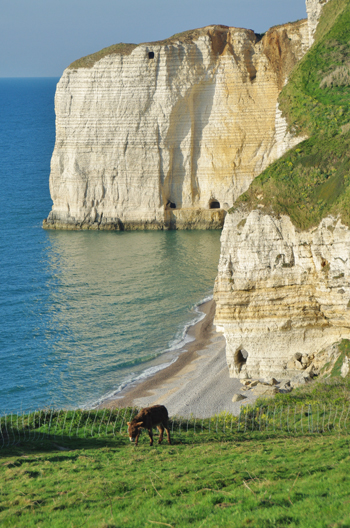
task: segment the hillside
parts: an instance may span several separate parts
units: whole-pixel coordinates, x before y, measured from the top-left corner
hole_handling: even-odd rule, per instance
[[[288,121],[290,130],[300,135],[309,137],[267,168],[251,185],[248,191],[240,197],[231,211],[244,204],[250,210],[258,207],[267,212],[289,215],[294,225],[302,230],[316,225],[327,215],[341,216],[343,223],[350,226],[350,79],[350,0],[333,0],[324,6],[316,34],[315,43],[291,74],[289,81],[280,95],[280,107]]]
[[[266,400],[250,410],[247,425],[248,410],[243,408],[240,427],[222,414],[204,422],[199,421],[176,419],[172,433],[173,445],[162,444],[149,448],[148,435],[144,433],[137,448],[129,443],[124,421],[113,424],[110,417],[102,411],[55,413],[60,426],[52,428],[50,434],[37,413],[35,418],[23,415],[22,441],[17,440],[21,425],[8,418],[9,446],[0,450],[0,523],[2,527],[94,527],[102,528],[166,526],[171,527],[252,527],[267,528],[279,526],[326,527],[347,527],[348,521],[350,475],[348,471],[349,455],[349,381],[334,378],[318,387],[318,394],[299,389],[290,396],[281,394],[277,404]],[[114,415],[129,415],[130,408]],[[323,405],[323,395],[327,396],[327,407]],[[310,398],[315,412],[310,413]],[[24,429],[27,437],[23,442]],[[0,422],[4,428],[4,417]]]

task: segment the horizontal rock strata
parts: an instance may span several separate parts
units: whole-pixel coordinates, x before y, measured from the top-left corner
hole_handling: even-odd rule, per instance
[[[66,69],[58,84],[55,99],[56,121],[56,141],[51,163],[50,190],[53,203],[52,211],[43,225],[47,228],[82,229],[119,229],[216,228],[222,226],[225,212],[258,174],[300,139],[291,137],[277,104],[278,96],[292,68],[308,49],[309,40],[307,20],[270,29],[261,40],[253,31],[222,26],[212,26],[179,35],[163,42],[115,48],[101,58],[93,56],[81,60]]]
[[[215,286],[216,315],[215,324],[225,333],[227,361],[231,376],[243,378],[252,377],[256,379],[274,376],[279,378],[298,376],[306,369],[315,355],[341,339],[350,337],[350,230],[337,219],[325,218],[318,227],[305,232],[299,232],[287,216],[276,217],[258,210],[248,213],[238,211],[227,215],[221,239],[221,252],[218,275]]]

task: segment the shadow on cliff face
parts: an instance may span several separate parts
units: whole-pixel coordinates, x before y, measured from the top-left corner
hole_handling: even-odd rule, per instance
[[[197,177],[198,163],[201,152],[200,146],[203,130],[208,123],[212,109],[215,90],[215,82],[206,80],[203,76],[194,86],[190,87],[184,97],[179,100],[172,110],[169,121],[169,127],[165,146],[170,155],[168,172],[164,179],[162,190],[163,199],[165,204],[169,201],[176,204],[177,208],[193,205],[195,198],[200,196],[200,190]],[[185,158],[183,148],[190,152],[190,156]],[[185,183],[190,192],[186,195],[184,191]]]

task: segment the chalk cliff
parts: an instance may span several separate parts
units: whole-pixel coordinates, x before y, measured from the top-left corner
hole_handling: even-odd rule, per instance
[[[292,69],[309,48],[309,24],[306,20],[271,28],[262,38],[250,30],[221,26],[210,26],[175,36],[166,41],[137,45],[121,46],[74,63],[65,70],[58,84],[55,99],[56,121],[56,141],[51,163],[50,188],[53,207],[43,227],[57,229],[118,229],[217,228],[222,226],[226,211],[248,187],[252,180],[273,161],[302,139],[292,137],[278,107],[277,99]]]
[[[314,42],[314,37],[322,10],[323,6],[330,0],[306,0],[306,8],[308,20],[309,40],[310,47]]]
[[[227,360],[231,376],[236,377],[266,378],[272,375],[280,378],[293,376],[303,370],[303,363],[310,362],[309,357],[313,356],[343,338],[350,339],[350,230],[338,220],[331,217],[323,219],[319,226],[308,231],[298,232],[287,216],[278,217],[255,210],[248,213],[239,210],[226,216],[221,242],[221,253],[214,297],[217,305],[215,323],[225,334]]]
[[[283,211],[290,211],[293,215],[293,205],[309,192],[320,201],[322,180],[305,181],[307,193],[303,187],[304,166],[296,160],[294,167],[287,155],[280,163],[279,180],[273,168],[253,184],[243,200],[239,201],[226,217],[221,239],[221,254],[214,295],[216,302],[216,326],[225,333],[227,361],[231,376],[243,378],[281,378],[310,379],[314,372],[321,372],[323,363],[331,364],[340,354],[337,343],[350,337],[350,229],[336,209],[311,228],[297,229],[301,208],[295,207],[293,221]],[[323,131],[317,132],[294,152],[308,157],[308,163],[316,175],[319,170],[327,183],[322,198],[325,205],[347,191],[347,169],[344,174],[336,172],[348,159],[348,143],[342,143],[342,127],[330,135],[335,145],[329,165],[322,149],[328,137]],[[320,60],[327,58],[327,51],[342,27],[347,16],[346,5],[333,2],[327,8],[334,25],[317,42],[318,49],[310,51],[312,67],[316,54],[324,53]],[[314,37],[322,6],[328,2],[320,0],[307,0],[307,8],[310,19],[309,29],[311,42]],[[315,109],[318,99],[313,91],[297,91],[301,108],[305,107],[302,99],[313,98]],[[300,71],[303,67],[304,80],[311,70],[305,71],[306,56],[298,71],[298,83],[302,76]],[[335,196],[334,173],[342,183]],[[348,372],[348,359],[345,357],[341,375]],[[264,201],[264,193],[270,189],[270,200]],[[286,193],[285,180],[288,180],[290,194]],[[308,206],[312,215],[314,204],[311,200]],[[308,210],[302,218],[308,219]],[[283,203],[284,207],[277,209]]]

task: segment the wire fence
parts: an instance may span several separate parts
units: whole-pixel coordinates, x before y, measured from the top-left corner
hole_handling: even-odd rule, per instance
[[[210,418],[191,418],[174,417],[170,418],[170,431],[173,439],[192,438],[193,442],[198,434],[208,439],[222,437],[234,440],[240,435],[278,435],[282,434],[291,436],[302,435],[336,433],[348,433],[350,428],[350,403],[345,403],[341,406],[333,404],[306,405],[242,406],[238,417],[224,411]],[[116,437],[127,440],[127,422],[134,418],[140,409],[130,408],[94,410],[65,410],[43,409],[27,414],[23,412],[5,414],[0,417],[0,449],[29,442],[39,442],[44,440],[73,439],[112,439]]]

